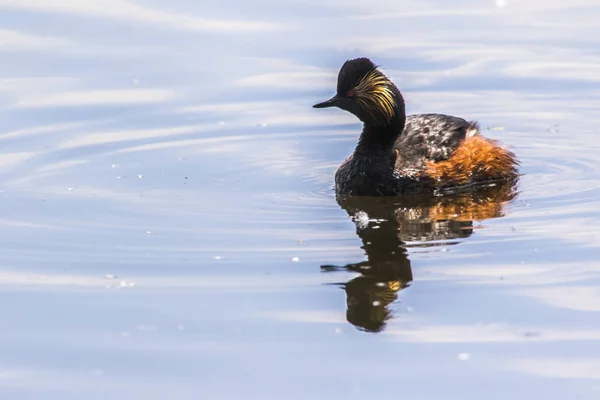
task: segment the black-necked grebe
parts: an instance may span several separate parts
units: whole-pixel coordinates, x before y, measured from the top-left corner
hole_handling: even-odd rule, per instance
[[[334,106],[352,113],[362,121],[364,126],[355,150],[338,168],[335,175],[335,185],[337,194],[368,196],[397,195],[473,185],[499,180],[512,180],[518,177],[518,161],[513,153],[499,146],[496,142],[481,135],[478,124],[457,117],[439,114],[423,114],[406,116],[404,100],[399,90],[367,57],[345,61],[339,72],[336,96],[312,107],[319,108]]]

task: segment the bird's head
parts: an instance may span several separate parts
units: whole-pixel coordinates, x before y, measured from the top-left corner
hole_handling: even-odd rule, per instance
[[[366,124],[374,126],[387,126],[400,110],[404,114],[404,101],[398,89],[378,68],[369,58],[357,58],[345,62],[338,73],[337,92],[331,99],[314,105],[313,108],[337,107],[353,114]]]

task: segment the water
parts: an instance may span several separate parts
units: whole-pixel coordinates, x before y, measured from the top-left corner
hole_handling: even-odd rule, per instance
[[[457,399],[560,398],[595,399],[600,395],[600,312],[599,218],[600,174],[597,169],[600,86],[600,7],[596,1],[378,1],[220,1],[75,1],[1,0],[0,5],[0,110],[0,281],[1,285],[0,390],[3,399],[207,398],[224,399],[388,398],[394,395],[422,399]],[[312,110],[311,105],[333,95],[337,70],[346,58],[367,55],[381,65],[404,93],[409,113],[442,112],[479,120],[486,136],[500,140],[519,155],[524,175],[517,188],[492,188],[480,195],[438,199],[380,200],[338,205],[331,189],[334,169],[353,148],[360,127],[353,117],[338,110]]]

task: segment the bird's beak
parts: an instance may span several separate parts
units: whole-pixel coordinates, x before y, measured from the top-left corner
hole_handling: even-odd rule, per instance
[[[324,108],[337,106],[339,101],[342,99],[336,95],[330,99],[326,101],[313,105],[313,108]]]

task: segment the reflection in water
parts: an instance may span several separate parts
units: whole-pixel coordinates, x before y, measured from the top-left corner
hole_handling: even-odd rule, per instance
[[[397,293],[408,286],[413,279],[411,266],[406,247],[418,246],[423,247],[457,244],[456,240],[470,236],[474,230],[473,221],[502,217],[504,204],[516,197],[515,181],[486,187],[475,191],[447,194],[443,196],[369,197],[346,197],[337,199],[341,207],[345,209],[356,225],[356,230],[363,243],[362,247],[367,255],[367,260],[339,267],[330,265],[321,266],[323,271],[345,270],[361,273],[347,283],[340,284],[347,293],[347,320],[359,329],[371,332],[381,332],[392,315],[388,306],[397,299]]]

